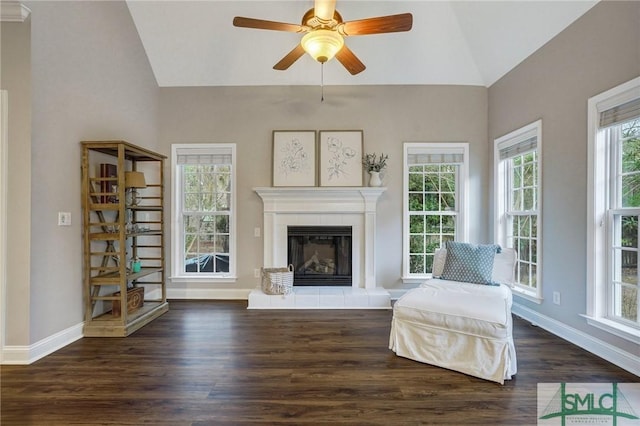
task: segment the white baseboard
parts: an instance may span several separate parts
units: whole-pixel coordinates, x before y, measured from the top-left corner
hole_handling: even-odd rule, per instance
[[[26,365],[30,364],[29,358],[30,348],[29,346],[22,346],[15,345],[11,346],[4,346],[2,354],[2,365]]]
[[[70,344],[83,337],[83,323],[80,323],[59,332],[40,341],[28,346],[14,346],[8,345],[3,348],[2,361],[2,365],[28,365],[56,351],[61,348]]]
[[[624,351],[612,345],[554,319],[541,314],[520,304],[514,303],[512,309],[512,313],[581,348],[586,350],[621,368],[622,368],[640,377],[640,356]]]

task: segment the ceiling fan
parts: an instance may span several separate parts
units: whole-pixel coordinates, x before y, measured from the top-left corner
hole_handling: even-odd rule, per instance
[[[349,36],[365,35],[409,31],[412,27],[413,18],[411,13],[375,17],[345,22],[340,14],[335,8],[335,0],[315,0],[314,7],[304,14],[300,25],[242,17],[234,17],[233,26],[239,27],[301,33],[306,33],[299,44],[272,67],[277,70],[286,70],[306,52],[319,62],[323,63],[335,57],[353,76],[362,72],[366,67],[344,43],[344,37]]]

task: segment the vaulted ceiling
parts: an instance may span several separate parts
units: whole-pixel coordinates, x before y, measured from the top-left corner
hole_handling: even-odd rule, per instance
[[[335,59],[325,64],[323,80],[326,85],[445,84],[489,86],[500,78],[595,5],[598,0],[548,1],[506,0],[500,1],[403,1],[337,0],[336,7],[345,21],[409,12],[413,14],[413,28],[409,32],[347,37],[346,44],[368,68],[354,77]],[[234,15],[299,24],[304,13],[314,5],[313,0],[257,1],[240,0],[160,1],[126,0],[158,83],[162,87],[284,85],[318,85],[321,78],[321,66],[306,54],[285,71],[276,71],[271,67],[300,42],[301,34],[233,27]]]

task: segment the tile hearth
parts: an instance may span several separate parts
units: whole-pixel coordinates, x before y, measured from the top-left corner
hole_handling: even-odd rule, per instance
[[[305,286],[294,286],[294,293],[286,296],[278,295],[267,295],[259,289],[252,290],[249,295],[248,302],[248,309],[391,309],[390,293],[382,287],[368,289],[349,287]]]

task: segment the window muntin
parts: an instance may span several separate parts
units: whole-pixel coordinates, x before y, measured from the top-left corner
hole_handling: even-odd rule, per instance
[[[172,251],[173,255],[173,279],[209,279],[213,280],[235,278],[236,265],[235,246],[235,144],[181,144],[173,146],[174,194]]]
[[[456,227],[458,213],[456,206],[457,194],[456,190],[459,173],[459,166],[455,164],[428,164],[424,165],[410,165],[409,170],[408,204],[409,218],[409,274],[427,274],[432,272],[433,258],[435,251],[449,240],[454,240],[456,235]]]
[[[180,166],[182,175],[183,191],[182,215],[183,219],[184,251],[183,273],[229,273],[229,251],[231,200],[231,164],[186,164]]]
[[[536,151],[532,151],[505,160],[509,171],[508,187],[509,199],[509,209],[504,213],[507,221],[507,246],[515,248],[518,254],[516,262],[515,281],[526,288],[536,289],[537,285],[537,245],[538,235],[537,231],[538,177],[538,156]]]
[[[468,154],[468,143],[405,143],[404,148],[405,171],[403,180],[404,184],[403,267],[403,278],[408,281],[428,278],[432,271],[434,251],[450,240],[466,240],[466,201],[468,174],[467,162]]]
[[[611,158],[609,176],[611,196],[607,216],[609,235],[608,239],[609,251],[607,271],[606,314],[607,318],[625,325],[640,329],[638,310],[638,254],[639,250],[638,239],[638,221],[640,217],[640,117],[601,130],[604,143],[608,144]]]
[[[640,345],[640,325],[638,321],[638,290],[636,260],[638,256],[637,221],[640,214],[635,183],[637,172],[636,162],[638,131],[634,121],[640,120],[640,76],[588,99],[588,152],[587,267],[587,294],[586,319],[589,324],[610,333]]]
[[[515,276],[516,293],[537,301],[541,300],[540,271],[540,221],[541,187],[540,183],[541,121],[537,121],[495,140],[495,162],[496,226],[496,242],[506,247],[514,248],[517,253]]]

